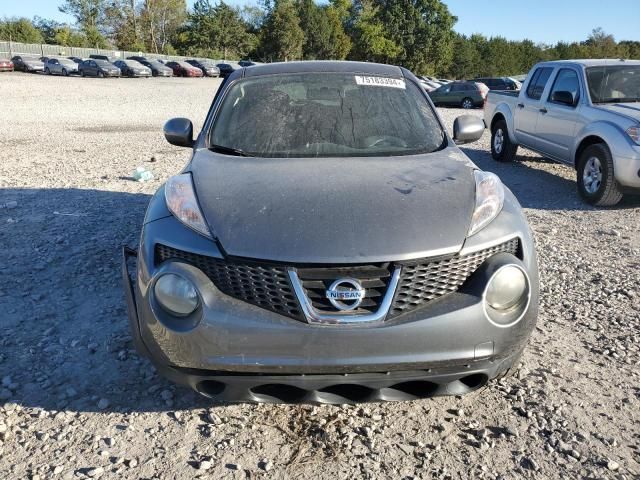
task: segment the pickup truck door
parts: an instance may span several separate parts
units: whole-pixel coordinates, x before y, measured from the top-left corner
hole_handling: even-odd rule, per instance
[[[585,97],[584,90],[581,85],[579,72],[572,67],[562,67],[557,71],[548,94],[544,98],[545,102],[540,111],[536,129],[540,150],[556,160],[572,163],[571,152],[575,136],[577,121],[580,116],[581,109],[580,100]],[[570,92],[574,101],[568,104],[553,98],[555,92]]]
[[[538,150],[540,147],[536,134],[536,127],[540,111],[542,107],[542,98],[547,86],[548,81],[554,69],[553,67],[539,67],[532,75],[525,89],[522,90],[516,102],[516,109],[514,113],[514,128],[518,142],[524,146]]]

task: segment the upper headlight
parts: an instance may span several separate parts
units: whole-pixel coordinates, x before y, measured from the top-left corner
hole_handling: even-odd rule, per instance
[[[637,144],[640,145],[640,127],[636,126],[630,126],[626,131],[627,135]]]
[[[167,206],[173,215],[184,224],[204,236],[212,238],[212,236],[202,214],[198,204],[193,185],[191,175],[188,173],[172,176],[167,181],[165,187],[165,197]]]
[[[504,188],[498,176],[492,173],[476,170],[474,172],[476,187],[475,205],[468,236],[475,234],[491,222],[501,211],[504,203]]]

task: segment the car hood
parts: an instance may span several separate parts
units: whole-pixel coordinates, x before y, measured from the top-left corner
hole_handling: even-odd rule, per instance
[[[213,234],[226,254],[233,256],[296,263],[358,263],[402,260],[455,252],[461,248],[467,233],[474,205],[475,185],[472,162],[456,148],[452,147],[431,154],[388,158],[334,158],[272,159],[225,156],[203,149],[197,151],[190,165],[200,206]]]
[[[636,102],[634,103],[621,103],[603,104],[599,104],[598,107],[599,108],[618,114],[633,118],[635,120],[640,122],[640,102]]]

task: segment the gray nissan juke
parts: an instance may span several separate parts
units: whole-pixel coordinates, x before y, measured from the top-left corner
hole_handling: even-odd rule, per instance
[[[489,380],[507,374],[519,359],[537,320],[539,290],[537,264],[532,234],[517,200],[494,174],[479,170],[455,145],[477,141],[485,130],[482,120],[467,115],[456,119],[451,138],[416,77],[404,68],[372,63],[318,61],[275,63],[239,69],[226,79],[216,94],[200,134],[194,140],[192,122],[181,117],[167,121],[163,131],[169,143],[193,149],[191,160],[181,173],[168,179],[152,198],[145,217],[138,251],[124,247],[123,272],[131,330],[136,347],[166,377],[219,401],[342,403],[408,400],[441,395],[460,395],[483,387]]]

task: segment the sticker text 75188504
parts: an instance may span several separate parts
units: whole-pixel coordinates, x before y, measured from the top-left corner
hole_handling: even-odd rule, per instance
[[[395,78],[374,76],[361,76],[355,75],[355,81],[357,85],[377,86],[386,87],[405,89],[406,85],[404,80]]]

